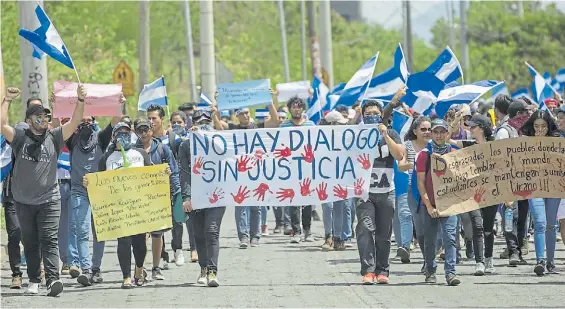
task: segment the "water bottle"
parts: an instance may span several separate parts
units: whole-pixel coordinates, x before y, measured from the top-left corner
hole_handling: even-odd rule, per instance
[[[511,208],[506,207],[504,213],[504,218],[505,232],[512,232],[513,230],[513,209]]]

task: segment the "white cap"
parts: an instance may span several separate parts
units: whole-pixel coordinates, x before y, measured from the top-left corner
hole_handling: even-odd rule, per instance
[[[333,110],[335,111],[331,111],[326,114],[325,119],[327,122],[332,123],[346,124],[349,122],[340,112]]]

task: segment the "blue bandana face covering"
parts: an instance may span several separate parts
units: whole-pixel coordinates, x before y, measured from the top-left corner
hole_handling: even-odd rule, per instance
[[[363,120],[364,124],[377,124],[382,123],[382,117],[379,115],[367,115],[363,117]]]
[[[186,135],[186,127],[178,124],[174,124],[173,126],[172,124],[172,131],[177,135],[183,137]]]
[[[116,140],[124,150],[128,150],[132,148],[131,136],[130,132],[121,132],[116,134]]]

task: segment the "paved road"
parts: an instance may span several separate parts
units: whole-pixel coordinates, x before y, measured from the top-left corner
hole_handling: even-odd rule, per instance
[[[238,249],[233,208],[226,212],[222,229],[219,278],[221,286],[215,289],[194,285],[199,269],[198,264],[188,263],[179,268],[173,264],[165,273],[166,281],[152,282],[143,287],[130,290],[120,290],[121,276],[116,254],[116,242],[107,243],[103,266],[105,283],[84,289],[71,278],[64,278],[65,290],[59,298],[34,297],[22,296],[23,291],[9,290],[10,278],[9,267],[6,260],[2,259],[1,290],[1,307],[77,307],[140,307],[346,307],[542,307],[565,307],[565,250],[563,244],[558,245],[558,268],[563,274],[540,277],[535,277],[532,265],[510,268],[505,266],[505,261],[496,260],[498,274],[480,277],[472,276],[474,264],[467,260],[457,268],[463,283],[458,287],[447,287],[442,279],[437,285],[423,285],[424,276],[418,273],[422,262],[419,251],[413,255],[413,264],[405,265],[395,260],[391,261],[391,285],[361,286],[360,281],[358,254],[355,248],[342,252],[322,252],[319,248],[321,242],[290,245],[286,236],[271,236],[262,238],[260,247],[243,250]],[[314,222],[314,232],[321,236],[324,230],[321,222]],[[497,239],[496,256],[502,249],[502,240]],[[528,263],[534,263],[534,252],[527,256]],[[268,219],[274,219],[271,212]],[[444,278],[438,274],[438,279]]]

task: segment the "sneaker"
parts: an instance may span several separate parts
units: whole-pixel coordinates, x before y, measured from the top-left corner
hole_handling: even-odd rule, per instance
[[[321,247],[323,251],[332,251],[333,249],[333,239],[330,235],[326,235],[324,244]]]
[[[63,283],[59,280],[54,280],[48,285],[47,290],[47,296],[49,296],[54,297],[59,295],[63,290]]]
[[[348,248],[352,248],[353,246],[352,240],[350,239],[349,239],[345,241],[345,247]]]
[[[168,270],[169,268],[167,260],[166,260],[163,258],[161,258],[161,264],[160,268],[163,270]]]
[[[261,225],[261,236],[269,236],[269,232],[268,227],[265,223],[264,225]]]
[[[80,269],[76,266],[70,266],[69,271],[69,275],[70,273],[71,278],[75,279],[76,278],[80,275]]]
[[[449,286],[458,286],[461,282],[459,278],[456,275],[452,274],[447,276],[446,281]]]
[[[92,284],[97,283],[101,283],[103,282],[103,278],[102,278],[100,270],[93,270],[93,271],[90,277],[90,281]]]
[[[219,282],[217,276],[217,271],[213,269],[212,269],[208,271],[207,276],[207,283],[208,287],[217,287],[219,286]]]
[[[250,246],[253,247],[258,247],[259,245],[259,238],[252,238],[250,241]]]
[[[198,260],[198,254],[196,250],[192,250],[194,251],[191,251],[191,261],[192,263],[196,263]]]
[[[206,284],[207,282],[207,268],[205,267],[201,267],[201,271],[197,280],[197,283],[200,284]]]
[[[22,285],[22,277],[20,276],[14,276],[16,277],[12,277],[12,281],[10,287],[10,289],[21,289]]]
[[[534,268],[534,272],[539,276],[543,276],[545,271],[546,265],[545,261],[543,260],[539,260]]]
[[[522,258],[522,256],[519,257],[518,265],[527,265],[528,263],[527,261]]]
[[[380,274],[376,276],[376,280],[377,284],[389,284],[390,282],[390,278],[389,280],[388,276],[381,274]]]
[[[29,282],[28,286],[24,293],[27,294],[38,294],[39,292],[39,288],[40,284],[38,283]]]
[[[482,263],[476,263],[474,275],[477,276],[483,276],[485,273],[485,265]]]
[[[522,242],[521,250],[522,256],[528,255],[529,253],[529,244],[528,239],[523,239]]]
[[[346,250],[345,243],[344,241],[338,238],[336,238],[333,240],[334,246],[334,250],[337,251],[344,251]]]
[[[66,276],[70,274],[69,266],[65,264],[63,264],[62,267],[61,271],[61,275],[62,275]]]
[[[293,232],[292,228],[288,227],[284,227],[284,235],[288,236],[292,234]]]
[[[554,262],[552,261],[548,261],[546,265],[546,269],[548,274],[558,274],[560,273],[556,271],[556,267]]]
[[[317,211],[315,210],[313,210],[312,213],[312,220],[315,221],[321,221],[321,219]]]
[[[513,266],[513,267],[517,266],[520,262],[520,257],[516,254],[512,254],[509,258],[509,266]]]
[[[501,253],[499,257],[501,258],[499,259],[508,259],[509,257],[509,251],[506,247],[502,253]]]
[[[184,265],[185,262],[184,255],[181,249],[176,249],[174,255],[175,260],[175,264],[178,266],[180,266]]]
[[[315,239],[310,230],[305,230],[304,233],[304,241],[307,242],[315,242]]]
[[[362,278],[362,284],[365,285],[373,285],[375,283],[375,279],[376,277],[374,273],[366,273]]]
[[[155,280],[164,280],[165,278],[161,271],[162,270],[158,267],[154,267],[152,270],[152,279]]]
[[[282,231],[282,227],[277,225],[273,230],[273,233],[276,234],[280,234]]]
[[[86,271],[87,272],[84,272],[77,277],[77,282],[83,286],[91,286],[92,284],[90,280],[90,273]]]
[[[426,274],[425,281],[425,283],[433,284],[437,283],[437,281],[436,274],[434,273],[429,273],[431,274]]]
[[[249,245],[249,239],[247,238],[242,238],[240,241],[239,248],[242,249],[247,249]]]
[[[407,264],[410,263],[410,251],[407,249],[403,247],[399,247],[397,250],[397,256],[399,256],[401,261],[403,264]]]
[[[292,243],[297,244],[301,242],[301,235],[299,234],[293,234],[295,235],[291,235],[290,243]]]
[[[128,277],[128,278],[123,279],[123,282],[121,286],[122,289],[129,289],[133,288],[133,286],[132,279]]]
[[[495,268],[493,264],[493,258],[491,257],[489,258],[485,258],[485,273],[489,274],[490,273],[496,273]]]

